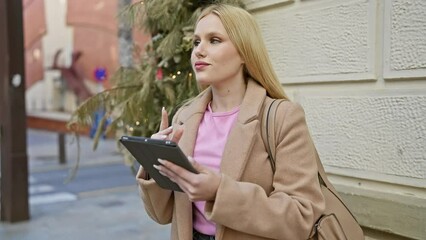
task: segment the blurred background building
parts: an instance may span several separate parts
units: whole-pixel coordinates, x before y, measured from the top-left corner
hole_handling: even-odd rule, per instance
[[[107,79],[103,83],[105,88],[110,87],[109,77],[119,68],[118,24],[119,7],[118,0],[75,0],[71,1],[63,0],[54,1],[36,0],[23,0],[26,67],[26,105],[28,111],[56,111],[61,110],[69,113],[75,110],[79,102],[75,93],[68,87],[65,79],[61,79],[61,71],[57,69],[52,69],[57,54],[57,67],[70,68],[73,61],[72,55],[77,53],[82,55],[75,62],[74,68],[84,79],[84,84],[92,94],[98,91],[95,75],[95,70],[101,68],[106,70]],[[132,34],[135,45],[142,51],[149,36],[139,29],[135,29]]]

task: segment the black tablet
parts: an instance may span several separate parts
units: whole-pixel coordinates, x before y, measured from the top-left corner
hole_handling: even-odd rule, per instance
[[[160,140],[143,137],[127,136],[122,136],[119,141],[133,156],[142,166],[147,173],[153,178],[160,187],[176,191],[182,191],[182,189],[168,178],[160,174],[158,170],[153,167],[153,165],[160,165],[157,159],[162,159],[167,160],[188,170],[194,173],[198,173],[176,143],[168,140]]]

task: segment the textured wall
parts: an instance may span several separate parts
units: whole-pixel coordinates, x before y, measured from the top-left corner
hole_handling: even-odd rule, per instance
[[[426,0],[296,0],[292,1],[278,0],[247,0],[247,5],[259,22],[275,69],[288,96],[303,105],[313,139],[330,178],[365,228],[367,239],[417,239],[425,234],[424,223],[426,212],[426,24]]]
[[[324,164],[337,167],[355,169],[378,173],[412,177],[413,178],[426,179],[426,95],[388,96],[383,96],[378,95],[361,96],[317,97],[311,97],[301,100],[307,114],[307,120],[320,155]]]
[[[347,2],[343,4],[331,4],[327,5],[319,4],[306,7],[283,9],[278,8],[260,12],[256,15],[259,23],[264,32],[264,36],[277,72],[283,83],[298,82],[313,82],[338,80],[369,79],[373,78],[374,59],[375,39],[375,19],[370,17],[376,11],[374,2],[360,0]]]
[[[295,1],[293,0],[253,0],[246,0],[245,3],[246,9],[251,10],[256,10],[267,7],[272,7],[275,5],[277,5],[285,3],[292,3]]]
[[[401,74],[409,79],[413,72],[420,73],[425,70],[426,62],[426,1],[421,0],[415,1],[400,0],[386,1],[369,0],[335,1],[318,0],[319,1],[273,1],[268,8],[268,1],[260,1],[256,3],[260,8],[251,8],[260,25],[275,68],[285,88],[290,89],[290,94],[304,106],[315,141],[325,164],[333,167],[371,172],[371,177],[377,173],[384,175],[400,176],[426,180],[426,88],[424,84],[419,86],[425,90],[421,91],[408,85],[388,83],[384,75]],[[414,90],[412,91],[401,91],[397,88]],[[356,83],[358,80],[369,80],[365,82]],[[418,76],[426,78],[426,73]],[[320,86],[316,83],[328,83]]]
[[[422,0],[393,0],[392,3],[387,5],[385,19],[385,78],[399,78],[422,77],[426,76],[426,1]]]

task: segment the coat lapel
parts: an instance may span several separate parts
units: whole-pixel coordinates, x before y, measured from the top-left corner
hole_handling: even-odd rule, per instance
[[[221,167],[221,172],[236,180],[240,180],[249,156],[252,149],[259,124],[258,117],[262,109],[263,103],[266,96],[266,90],[253,80],[249,80],[248,83],[246,92],[242,102],[237,120],[228,137],[222,158]]]
[[[266,96],[266,90],[253,80],[250,79],[247,85],[247,89],[241,105],[239,114],[236,122],[230,133],[225,149],[223,158],[233,156],[242,156],[237,154],[232,148],[238,148],[243,143],[247,149],[250,149],[251,142],[256,133],[256,127],[259,114],[263,105],[264,100]],[[190,102],[183,106],[184,109],[179,113],[175,123],[175,125],[182,125],[184,128],[184,132],[179,142],[180,147],[186,155],[193,155],[193,153],[199,125],[209,102],[211,101],[212,97],[211,89],[207,88],[206,90]],[[248,151],[239,151],[239,154],[244,153],[248,153]],[[220,166],[225,168],[226,171],[229,166],[225,165]]]
[[[189,103],[186,105],[192,105],[189,107],[184,106],[181,112],[177,114],[177,118],[174,123],[174,127],[182,126],[184,128],[184,132],[178,144],[185,155],[193,156],[196,139],[198,132],[198,127],[204,114],[207,105],[211,100],[211,92],[209,89],[202,93]],[[186,229],[186,231],[178,231],[179,239],[192,239],[192,227],[193,223],[192,214],[192,202],[190,201],[185,193],[175,192],[175,206],[177,218],[178,220],[176,224],[184,227],[178,227],[178,229]]]
[[[207,90],[202,93],[189,103],[186,105],[190,105],[190,107],[185,107],[179,115],[176,124],[183,126],[184,132],[179,142],[180,147],[185,154],[191,156],[193,155],[196,139],[198,132],[198,128],[203,116],[206,109],[207,105],[211,100],[211,91],[209,87]]]

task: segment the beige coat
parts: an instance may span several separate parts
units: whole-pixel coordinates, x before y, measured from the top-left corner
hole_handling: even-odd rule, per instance
[[[224,151],[221,164],[222,179],[219,186],[215,200],[207,202],[205,210],[206,217],[217,224],[216,240],[244,240],[277,239],[300,240],[307,239],[314,223],[320,216],[324,210],[325,204],[318,180],[314,146],[310,137],[303,110],[298,104],[287,102],[282,103],[277,110],[275,126],[277,142],[276,161],[276,174],[273,174],[264,143],[261,137],[260,124],[264,106],[266,101],[270,102],[270,98],[266,96],[266,90],[250,79],[240,110],[237,120],[229,135]],[[140,177],[143,170],[141,169],[137,176],[145,208],[150,217],[159,223],[164,224],[172,223],[171,238],[175,240],[192,240],[192,204],[184,193],[171,191],[160,188],[153,180],[144,180]],[[208,103],[211,99],[211,91],[207,90],[190,103],[180,109],[174,116],[173,125],[184,125],[184,133],[179,143],[185,155],[192,155],[196,138],[198,127]]]

